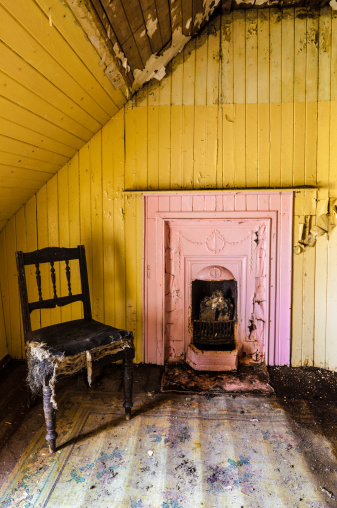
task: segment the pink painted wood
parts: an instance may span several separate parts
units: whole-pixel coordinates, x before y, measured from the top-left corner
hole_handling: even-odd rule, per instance
[[[190,326],[190,306],[191,280],[198,277],[198,273],[208,267],[220,266],[231,271],[238,282],[240,319],[237,325],[236,338],[241,354],[246,353],[246,360],[255,353],[259,344],[259,358],[264,359],[268,365],[288,365],[290,361],[292,244],[293,193],[289,191],[275,192],[235,192],[215,193],[209,192],[144,194],[144,201],[144,362],[162,364],[167,360],[184,357],[191,339]],[[264,303],[256,306],[257,328],[250,337],[248,326],[252,315],[252,301],[262,295],[266,295]],[[254,239],[264,231],[265,235],[257,245]]]

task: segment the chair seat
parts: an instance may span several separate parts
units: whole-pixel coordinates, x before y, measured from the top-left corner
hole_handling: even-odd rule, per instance
[[[76,355],[85,351],[89,351],[95,348],[105,346],[124,339],[126,342],[130,342],[130,347],[132,347],[132,333],[122,329],[115,328],[93,320],[84,319],[81,319],[48,326],[28,333],[28,341],[41,343],[43,348],[52,356],[71,356]]]

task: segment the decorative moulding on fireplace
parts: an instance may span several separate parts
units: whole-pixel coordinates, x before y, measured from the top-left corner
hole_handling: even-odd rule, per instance
[[[268,365],[287,365],[290,361],[292,240],[292,221],[293,193],[289,191],[251,192],[209,192],[144,194],[144,309],[143,330],[144,362],[162,364],[166,361],[185,359],[192,341],[191,310],[191,286],[193,280],[227,280],[234,279],[237,283],[237,318],[235,326],[235,341],[239,362],[252,363],[265,361]]]

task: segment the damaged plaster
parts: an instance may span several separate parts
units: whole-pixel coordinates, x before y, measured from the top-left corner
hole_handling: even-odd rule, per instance
[[[158,18],[152,19],[151,14],[149,14],[148,17],[148,19],[146,23],[146,29],[149,36],[151,38],[157,29],[158,27]]]
[[[182,34],[181,27],[175,30],[172,36],[172,41],[171,45],[162,55],[152,54],[150,58],[147,61],[144,70],[136,69],[134,71],[134,82],[132,88],[132,93],[139,89],[146,82],[147,82],[153,78],[160,80],[165,76],[166,71],[166,67],[171,60],[179,53],[181,52],[184,47],[191,38],[190,36],[186,36]]]
[[[117,58],[119,58],[121,62],[124,69],[128,72],[130,71],[130,65],[129,67],[128,61],[122,50],[120,48],[119,44],[116,42],[113,47],[113,49]]]
[[[136,92],[143,84],[154,78],[161,81],[166,73],[166,67],[171,60],[179,53],[180,53],[191,38],[191,36],[185,36],[182,32],[181,27],[178,27],[173,33],[170,47],[161,54],[154,53],[147,61],[143,70],[135,69],[133,73],[134,77],[134,82],[132,88],[132,93]],[[204,0],[203,4],[204,8],[204,13],[198,13],[194,23],[195,27],[199,28],[203,22],[208,20],[213,13],[215,9],[219,4],[221,0]],[[146,26],[147,31],[150,37],[152,36],[157,27],[158,20],[152,20],[150,14]],[[192,19],[189,19],[186,25],[190,26]]]
[[[131,96],[126,77],[121,72],[121,64],[123,65],[122,59],[117,60],[112,53],[111,48],[106,42],[102,34],[97,26],[97,22],[89,8],[84,3],[77,0],[66,0],[67,4],[73,12],[85,33],[101,58],[100,65],[106,65],[105,73],[115,89],[120,89],[124,95],[128,100]],[[119,60],[122,60],[120,65]]]

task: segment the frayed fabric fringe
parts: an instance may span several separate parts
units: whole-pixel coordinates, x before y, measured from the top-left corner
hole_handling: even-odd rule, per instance
[[[55,397],[55,387],[57,375],[72,375],[86,368],[89,386],[91,386],[92,378],[92,362],[113,354],[115,354],[127,348],[133,348],[132,340],[128,341],[124,338],[107,345],[98,347],[72,356],[58,355],[50,354],[45,343],[35,342],[27,342],[26,347],[26,354],[28,365],[28,374],[27,381],[31,391],[34,396],[41,392],[44,380],[47,379],[52,392],[51,401],[54,409],[58,409]]]

